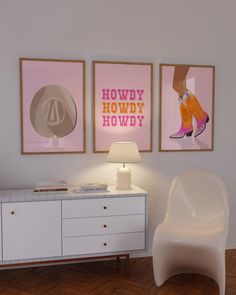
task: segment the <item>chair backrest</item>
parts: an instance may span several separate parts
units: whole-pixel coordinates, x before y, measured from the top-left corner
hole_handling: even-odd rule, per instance
[[[190,171],[184,172],[177,176],[173,181],[170,188],[165,220],[186,227],[191,226],[200,227],[198,226],[219,227],[224,227],[226,233],[228,230],[228,226],[229,212],[227,191],[225,185],[219,176],[209,172],[196,170],[198,171]]]

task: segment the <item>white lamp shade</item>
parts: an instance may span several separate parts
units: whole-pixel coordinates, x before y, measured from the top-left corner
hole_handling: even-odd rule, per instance
[[[141,161],[141,160],[137,144],[134,142],[113,142],[111,145],[107,159],[108,162],[119,163],[130,163],[137,162]]]

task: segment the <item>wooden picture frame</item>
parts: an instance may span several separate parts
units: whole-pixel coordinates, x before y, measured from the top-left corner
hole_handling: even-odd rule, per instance
[[[133,141],[137,143],[140,152],[152,152],[152,103],[153,81],[153,63],[147,63],[124,62],[104,61],[93,61],[93,138],[94,146],[93,150],[95,153],[108,152],[112,142],[119,141]]]
[[[214,100],[215,66],[211,65],[198,65],[176,64],[160,64],[160,87],[159,142],[159,151],[212,151],[214,146]]]
[[[48,154],[71,153],[85,153],[85,61],[81,60],[46,59],[34,58],[20,58],[20,86],[21,108],[21,154]]]

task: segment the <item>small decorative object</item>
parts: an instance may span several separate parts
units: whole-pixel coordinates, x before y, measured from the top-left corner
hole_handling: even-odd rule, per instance
[[[94,118],[94,152],[107,152],[112,142],[119,141],[136,141],[140,151],[144,151],[148,152],[152,151],[152,117],[152,89],[153,67],[151,63],[110,62],[103,62],[95,61],[93,63],[94,85],[94,102],[93,106]]]
[[[105,183],[81,183],[79,187],[73,190],[75,194],[76,193],[80,193],[93,192],[108,192],[108,185]]]
[[[160,130],[159,151],[209,151],[213,150],[213,136],[214,114],[214,80],[215,66],[169,64],[160,64]]]
[[[35,186],[33,190],[33,192],[38,193],[45,193],[56,192],[54,193],[61,192],[67,192],[68,190],[68,185],[66,180],[56,180],[52,181],[38,182]]]
[[[111,145],[107,159],[108,162],[119,163],[123,163],[123,167],[117,169],[117,183],[116,188],[119,190],[130,190],[131,188],[131,172],[130,168],[125,167],[125,163],[132,163],[141,161],[141,160],[137,144],[134,142],[115,142],[111,144]]]
[[[56,60],[20,58],[20,65],[21,91],[21,132],[22,136],[21,148],[22,154],[53,153],[78,153],[85,152],[85,128],[84,111],[85,107],[84,88],[85,83],[84,78],[84,61],[70,60]]]

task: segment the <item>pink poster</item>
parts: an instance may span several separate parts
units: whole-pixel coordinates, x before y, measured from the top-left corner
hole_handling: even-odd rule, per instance
[[[21,144],[22,154],[53,153],[78,153],[85,152],[85,129],[84,110],[85,106],[84,91],[84,61],[64,60],[30,59],[20,58],[21,88],[21,120],[22,142]]]
[[[160,64],[160,130],[159,151],[209,151],[213,150],[213,134],[214,112],[214,74],[215,70],[214,66],[181,65],[165,64]]]
[[[136,142],[140,151],[152,151],[151,119],[152,99],[152,64],[148,63],[102,62],[93,62],[94,80],[94,152],[107,152],[112,142],[121,141],[132,141]]]

